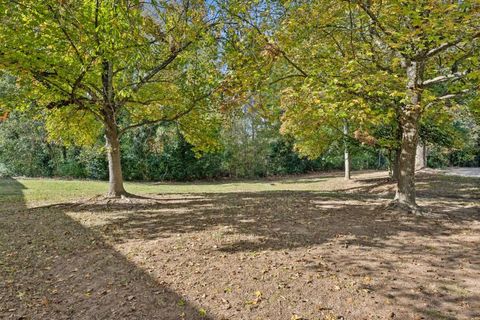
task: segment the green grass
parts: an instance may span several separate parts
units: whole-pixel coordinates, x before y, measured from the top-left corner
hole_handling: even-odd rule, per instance
[[[167,193],[218,193],[241,192],[274,191],[294,190],[299,191],[315,191],[331,189],[331,180],[338,181],[341,188],[343,179],[339,177],[333,179],[329,176],[296,179],[292,178],[287,178],[275,180],[258,180],[231,182],[226,183],[222,182],[170,183],[144,183],[126,182],[125,187],[128,192],[139,195],[147,195]],[[30,179],[20,178],[18,179],[0,179],[0,203],[3,207],[17,203],[33,204],[38,203],[53,203],[91,197],[107,193],[108,183],[104,181],[45,179]],[[329,186],[324,185],[328,179]]]
[[[387,172],[366,171],[368,172],[355,172],[353,180],[346,182],[340,171],[335,174],[327,173],[309,176],[287,177],[272,179],[237,181],[203,182],[180,183],[126,182],[125,187],[128,192],[139,195],[153,195],[169,193],[221,193],[244,192],[283,191],[332,192],[365,186],[370,184],[369,179],[387,178]],[[38,178],[0,179],[0,209],[22,206],[31,206],[72,201],[83,198],[89,198],[107,193],[109,183],[105,181],[79,180],[69,180]],[[472,197],[478,193],[478,178],[470,178],[451,176],[436,175],[428,176],[418,183],[419,189],[431,189],[440,190],[447,187],[456,191],[460,190],[465,194],[472,193]]]

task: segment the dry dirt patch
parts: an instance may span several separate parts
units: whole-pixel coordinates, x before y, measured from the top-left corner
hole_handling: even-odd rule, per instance
[[[152,199],[111,203],[97,203],[32,210],[1,216],[0,253],[2,278],[7,279],[0,289],[0,316],[45,319],[202,319],[471,319],[480,318],[480,213],[478,179],[423,174],[418,182],[420,201],[435,217],[419,217],[384,211],[385,204],[393,188],[384,175],[367,174],[350,183],[341,184],[334,177],[330,192],[327,180],[320,191],[293,191],[157,195]]]

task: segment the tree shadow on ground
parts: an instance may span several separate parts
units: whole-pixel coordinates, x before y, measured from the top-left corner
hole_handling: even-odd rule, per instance
[[[97,233],[87,229],[60,210],[44,209],[27,210],[22,194],[24,186],[15,180],[1,181],[1,195],[9,195],[12,202],[3,203],[4,207],[0,214],[0,313],[0,318],[5,319],[167,319],[212,319],[201,310],[194,306],[185,298],[158,282],[143,270],[128,260],[99,237]]]
[[[4,178],[0,178],[0,213],[5,211],[14,209],[18,210],[26,207],[25,202],[24,191],[26,187],[15,179],[8,177]]]
[[[244,287],[258,270],[291,268],[295,273],[265,284],[265,293],[281,279],[297,297],[285,292],[283,299],[297,301],[302,293],[324,305],[332,297],[337,297],[335,309],[354,310],[346,301],[351,297],[374,314],[386,314],[384,310],[394,310],[397,318],[412,318],[408,312],[414,312],[428,319],[468,319],[480,316],[480,293],[478,279],[480,275],[479,228],[480,217],[478,179],[446,180],[442,177],[423,175],[418,179],[420,203],[436,217],[423,217],[384,211],[389,194],[383,198],[376,195],[377,188],[385,185],[384,179],[363,181],[364,186],[346,191],[325,193],[289,191],[160,195],[155,199],[129,203],[88,203],[77,206],[64,205],[55,209],[55,214],[47,213],[40,207],[21,219],[27,219],[19,229],[28,238],[8,247],[27,247],[26,253],[14,261],[17,266],[40,252],[42,263],[53,268],[53,275],[74,275],[71,279],[67,276],[60,297],[65,297],[75,288],[109,301],[126,302],[120,305],[112,304],[116,318],[128,318],[131,302],[137,302],[131,318],[141,318],[149,313],[152,299],[161,305],[154,310],[173,308],[173,313],[183,310],[176,303],[182,298],[167,289],[156,298],[157,283],[105,243],[139,251],[139,260],[155,274],[169,268],[182,273],[186,284],[176,283],[190,293],[220,288],[195,288],[196,278],[212,277],[215,284],[223,281],[212,273],[228,275],[231,265],[241,266],[243,271],[223,277]],[[141,280],[131,281],[124,285],[114,282],[114,291],[103,296],[100,284],[109,284],[110,275],[115,273],[114,279],[130,278],[137,271]],[[68,254],[44,254],[41,249],[29,248],[28,240],[39,239],[53,239],[52,249],[47,243],[47,253],[65,249]],[[198,252],[188,248],[189,253],[180,253],[178,249],[159,252],[163,246],[180,246],[194,237]],[[337,278],[338,293],[327,291],[332,282],[304,285],[319,275],[326,279]],[[69,301],[79,301],[79,308],[93,316],[96,309],[89,305],[89,300],[78,294]],[[250,270],[247,262],[238,258],[268,251],[268,258],[258,258]],[[192,319],[199,311],[188,305],[185,319]],[[205,302],[207,309],[219,310],[220,306],[209,300]],[[357,314],[353,313],[350,318],[366,317],[365,309],[358,308]],[[49,282],[49,270],[36,277]],[[279,318],[271,309],[262,318]],[[85,287],[79,279],[93,276],[95,280],[88,280]],[[160,262],[154,262],[147,252],[156,254]],[[59,300],[59,305],[64,307],[72,304]],[[241,318],[246,316],[233,313],[230,318]],[[58,265],[54,256],[60,256],[63,262]],[[191,272],[191,265],[197,266],[196,274]],[[77,277],[75,269],[82,270],[82,275]],[[49,294],[48,299],[59,299]]]
[[[208,230],[213,227],[231,226],[238,233],[257,236],[261,238],[260,242],[246,246],[246,250],[279,250],[324,243],[339,234],[351,234],[360,241],[369,241],[369,246],[375,246],[376,239],[380,240],[403,231],[413,232],[423,235],[439,234],[444,228],[443,222],[462,224],[480,220],[480,213],[475,206],[466,208],[459,203],[448,203],[440,201],[448,194],[445,190],[439,190],[438,184],[445,186],[445,182],[430,176],[424,176],[418,183],[423,184],[419,192],[420,201],[427,210],[437,214],[436,218],[422,217],[385,212],[385,205],[390,195],[380,195],[370,192],[377,187],[392,183],[384,179],[368,179],[365,186],[334,192],[276,191],[229,193],[212,193],[189,195],[168,195],[153,197],[142,203],[85,204],[80,206],[63,206],[64,210],[71,212],[88,212],[101,216],[102,223],[99,230],[116,242],[134,239],[150,240],[185,233]],[[449,199],[454,198],[460,201],[480,199],[480,191],[465,195],[451,193]],[[463,183],[455,183],[454,189],[459,191],[472,190],[477,182],[467,178]],[[231,251],[243,249],[232,244]],[[455,232],[447,228],[445,232]]]
[[[446,198],[472,200],[477,201],[480,197],[480,178],[453,176],[433,174],[422,174],[419,179],[417,179],[417,190],[419,197],[438,198]]]
[[[445,198],[472,200],[477,200],[480,196],[480,178],[440,175],[420,172],[416,174],[416,186],[417,196],[420,200],[424,199]],[[375,196],[381,195],[383,197],[393,197],[397,183],[388,177],[368,177],[366,178],[356,178],[354,181],[361,185],[342,190],[350,194],[360,194],[364,196],[368,194]]]
[[[276,255],[286,252],[309,251],[298,267],[311,272],[329,272],[333,274],[375,278],[379,281],[358,286],[357,290],[385,298],[396,306],[422,314],[425,319],[455,319],[454,314],[470,318],[480,316],[476,310],[480,310],[480,295],[478,279],[480,272],[480,258],[478,233],[480,220],[478,179],[448,180],[441,176],[423,175],[418,178],[420,204],[435,215],[423,217],[385,211],[385,203],[389,196],[382,198],[375,194],[377,188],[387,184],[386,179],[366,180],[364,186],[345,191],[324,193],[288,191],[266,192],[218,193],[187,195],[159,195],[155,201],[142,203],[86,204],[79,207],[64,207],[65,212],[80,220],[84,219],[90,228],[110,241],[120,245],[134,241],[145,243],[198,235],[207,242],[210,234],[221,234],[221,238],[213,248],[204,249],[204,254],[219,258],[223,255],[237,256],[245,253],[272,252]],[[317,256],[322,256],[323,263],[318,264]]]

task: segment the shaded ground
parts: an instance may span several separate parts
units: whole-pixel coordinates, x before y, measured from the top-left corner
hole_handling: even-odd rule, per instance
[[[427,174],[423,173],[418,180],[420,204],[428,209],[433,217],[406,216],[396,212],[385,212],[385,202],[392,196],[393,186],[383,173],[365,173],[346,183],[341,177],[309,176],[297,180],[260,182],[256,187],[238,185],[250,191],[236,192],[226,184],[205,187],[209,193],[202,193],[202,186],[188,194],[154,194],[155,186],[148,190],[153,199],[119,203],[78,203],[53,207],[31,208],[34,204],[18,196],[10,211],[7,204],[0,212],[0,318],[53,319],[269,319],[480,319],[480,179]],[[21,195],[26,193],[25,186],[14,180],[5,184]]]

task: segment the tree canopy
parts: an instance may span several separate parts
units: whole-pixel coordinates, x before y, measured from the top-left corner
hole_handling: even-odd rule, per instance
[[[263,73],[253,87],[264,86],[273,91],[283,114],[283,131],[295,137],[297,148],[301,153],[315,157],[330,144],[336,133],[341,136],[339,127],[343,120],[354,124],[356,128],[372,133],[376,127],[397,123],[399,152],[399,179],[396,199],[400,204],[415,210],[414,164],[419,125],[423,114],[447,109],[459,99],[465,105],[478,103],[479,70],[480,8],[476,1],[449,2],[429,1],[343,1],[320,0],[316,1],[263,1],[251,3],[249,9],[239,10],[231,15],[244,29],[241,40],[250,43],[248,47],[254,54],[250,64],[243,64],[237,75],[250,74],[249,68],[259,70],[254,74]],[[239,65],[233,63],[233,70]]]
[[[47,128],[52,138],[77,144],[92,144],[99,134],[105,133],[111,168],[111,195],[125,194],[122,183],[118,139],[126,130],[140,126],[165,121],[177,121],[186,138],[200,150],[209,150],[217,146],[215,136],[219,119],[210,104],[220,80],[215,39],[219,22],[211,5],[204,1],[150,1],[146,3],[139,1],[111,0],[47,1],[38,2],[26,1],[5,2],[1,5],[2,21],[0,40],[1,67],[15,73],[30,85],[25,102],[25,108],[33,109],[47,118]]]

